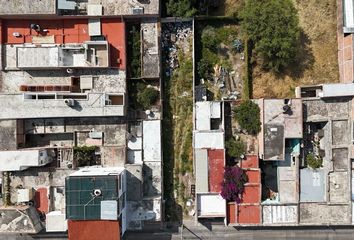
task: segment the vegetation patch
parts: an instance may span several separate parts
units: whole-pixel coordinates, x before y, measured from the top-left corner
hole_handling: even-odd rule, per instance
[[[261,67],[262,63],[254,59],[253,64],[253,98],[287,98],[295,96],[295,87],[302,85],[313,85],[327,83],[339,82],[338,56],[337,45],[337,11],[336,0],[323,0],[319,1],[297,0],[291,0],[297,10],[299,18],[300,34],[300,40],[298,46],[298,51],[293,63],[287,66],[286,70],[279,74],[271,71],[266,71]]]
[[[73,148],[74,154],[74,160],[76,161],[77,165],[77,167],[89,166],[98,165],[100,164],[100,158],[97,157],[95,153],[97,148],[96,146],[76,146]]]
[[[231,167],[229,166],[225,167],[224,176],[224,180],[222,184],[222,188],[221,195],[225,200],[240,203],[242,198],[242,194],[244,191],[244,184],[248,182],[248,177],[243,169],[242,169],[236,165],[236,166]]]
[[[225,142],[225,145],[228,156],[232,157],[233,158],[239,158],[242,156],[240,155],[244,155],[246,151],[246,146],[244,142],[241,139],[237,140],[233,139],[235,138],[231,138]]]
[[[255,135],[256,135],[260,132],[261,128],[260,115],[260,110],[258,105],[252,101],[251,100],[247,100],[245,101],[244,101],[238,106],[233,109],[236,119],[242,129],[246,130],[248,134]]]
[[[308,166],[313,169],[316,169],[321,167],[322,165],[323,160],[322,157],[314,155],[313,153],[309,153],[306,157],[306,161],[307,165]]]
[[[145,109],[149,109],[158,99],[159,95],[159,91],[152,87],[145,87],[145,88],[139,91],[137,95],[137,100],[140,105]]]
[[[128,35],[127,40],[128,38],[127,47],[127,61],[128,65],[127,67],[130,78],[140,78],[141,76],[141,49],[140,28],[140,24],[136,24],[130,23],[128,24],[127,25],[127,31]]]
[[[255,50],[257,57],[261,59],[262,65],[265,69],[269,69],[275,72],[279,72],[289,65],[295,58],[297,54],[299,37],[300,35],[299,21],[296,8],[294,6],[291,0],[281,0],[283,1],[273,0],[262,1],[256,0],[247,0],[241,15],[242,19],[241,26],[248,39],[254,43]]]

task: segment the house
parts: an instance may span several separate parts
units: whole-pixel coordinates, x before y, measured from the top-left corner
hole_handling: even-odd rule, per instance
[[[96,239],[100,238],[116,240],[121,238],[124,234],[127,228],[126,223],[127,214],[126,207],[126,173],[124,168],[112,168],[91,167],[82,169],[69,175],[65,181],[66,211],[66,218],[68,221],[68,233],[69,239],[77,240],[84,239]]]

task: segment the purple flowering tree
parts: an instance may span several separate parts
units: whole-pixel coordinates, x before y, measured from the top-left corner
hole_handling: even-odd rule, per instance
[[[236,166],[231,167],[229,166],[225,167],[224,176],[224,180],[222,184],[222,188],[221,195],[225,200],[230,201],[235,201],[240,204],[242,194],[244,191],[244,184],[248,182],[248,177],[243,169],[242,169],[236,165]]]

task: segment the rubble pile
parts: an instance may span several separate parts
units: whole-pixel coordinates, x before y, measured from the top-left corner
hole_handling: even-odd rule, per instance
[[[173,70],[179,67],[178,56],[178,49],[182,49],[184,53],[190,51],[190,44],[193,39],[192,22],[174,22],[172,23],[165,23],[162,29],[162,49],[166,52],[165,56],[168,56],[164,60],[168,68],[166,71],[166,75],[169,76]]]

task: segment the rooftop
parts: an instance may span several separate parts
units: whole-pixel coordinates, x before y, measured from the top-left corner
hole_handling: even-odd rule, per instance
[[[119,16],[123,15],[127,16],[129,15],[144,16],[149,15],[158,16],[159,12],[159,0],[140,0],[136,1],[132,0],[80,0],[73,1],[67,0],[13,0],[9,1],[5,0],[0,0],[0,2],[3,7],[1,8],[0,15],[8,16],[35,15],[33,14],[50,15],[83,15],[98,16],[102,15],[107,16]]]
[[[24,0],[10,0],[12,1],[4,0],[0,0],[0,5],[2,6],[0,9],[0,15],[51,15],[55,15],[57,11],[56,6],[56,0],[30,0],[32,1]]]
[[[142,78],[159,78],[160,74],[160,59],[159,52],[158,31],[159,31],[158,27],[158,23],[154,19],[149,21],[145,20],[145,21],[141,23],[142,49]]]
[[[16,63],[17,57],[15,59],[17,47],[22,47],[26,46],[25,50],[29,51],[34,49],[27,50],[32,44],[39,45],[52,45],[51,52],[57,51],[63,54],[72,53],[76,51],[75,59],[80,62],[81,54],[77,55],[80,49],[73,47],[69,50],[69,45],[77,45],[83,47],[87,46],[89,52],[85,55],[89,58],[95,55],[98,62],[103,62],[103,58],[109,58],[103,64],[112,67],[116,67],[123,70],[125,69],[125,25],[120,18],[105,18],[100,20],[96,25],[91,23],[90,19],[23,19],[9,20],[5,19],[1,20],[1,43],[6,45],[3,56],[7,55],[6,62],[7,67],[17,67]],[[107,46],[104,52],[102,46],[94,46],[88,41],[93,37],[92,34],[100,36],[100,40],[106,40],[109,45],[109,54]],[[31,24],[37,24],[41,30],[37,31],[30,28]],[[32,61],[29,56],[22,60],[26,60],[25,65],[35,60],[34,55]],[[90,55],[93,47],[96,54]],[[52,58],[48,60],[54,61],[56,58]],[[53,45],[59,45],[54,49]],[[105,52],[107,56],[102,57]],[[70,59],[67,55],[65,59]],[[13,57],[8,57],[9,54]],[[88,45],[83,44],[87,42]],[[73,67],[78,65],[74,64]],[[62,49],[63,51],[58,51]]]
[[[260,151],[264,153],[263,160],[285,160],[285,139],[294,138],[302,138],[303,134],[302,115],[302,99],[265,99],[259,104],[263,104],[262,108],[263,110],[263,121],[262,121],[264,128],[264,149]]]
[[[343,27],[344,33],[353,33],[354,31],[354,1],[352,0],[343,0],[343,18],[344,22]]]
[[[2,111],[0,113],[0,119],[14,119],[37,118],[70,117],[83,117],[116,116],[124,116],[125,112],[124,99],[124,94],[113,94],[95,93],[79,94],[65,93],[61,94],[55,93],[19,93],[15,94],[0,94],[0,100],[3,105]],[[111,99],[116,98],[120,98],[116,101]],[[110,100],[113,102],[108,102]]]

